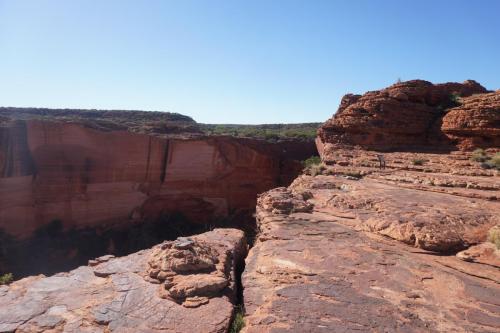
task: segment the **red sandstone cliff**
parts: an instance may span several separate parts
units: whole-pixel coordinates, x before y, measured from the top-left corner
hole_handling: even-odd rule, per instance
[[[304,159],[315,153],[314,143],[283,142],[274,144],[259,140],[228,137],[205,137],[199,134],[185,138],[142,134],[128,130],[99,130],[81,123],[33,119],[8,121],[5,117],[0,127],[0,235],[15,241],[28,239],[56,222],[60,223],[63,230],[98,229],[97,235],[111,228],[121,228],[153,221],[171,222],[170,216],[181,215],[184,221],[196,227],[214,225],[222,219],[234,216],[250,217],[255,208],[257,194],[277,186],[291,182],[301,170],[301,164],[293,158]],[[13,253],[3,253],[5,258]],[[0,247],[0,263],[3,252]]]
[[[498,118],[499,110],[498,93],[488,94],[486,89],[476,82],[471,80],[460,83],[433,84],[423,80],[414,80],[395,84],[382,90],[368,92],[363,95],[355,95],[349,94],[344,96],[335,115],[319,129],[318,145],[321,150],[324,144],[359,146],[369,149],[381,150],[434,149],[449,149],[457,145],[463,148],[462,137],[456,133],[465,133],[458,128],[469,127],[466,136],[482,137],[487,136],[489,140],[469,140],[486,147],[498,145]],[[475,123],[465,124],[469,122],[464,119],[476,119]],[[484,121],[479,119],[489,119]]]
[[[215,216],[227,216],[233,210],[252,210],[255,205],[255,195],[280,183],[283,167],[270,144],[228,137],[187,139],[164,139],[121,131],[103,132],[75,125],[47,121],[31,120],[24,122],[18,121],[2,129],[6,140],[2,140],[1,175],[0,227],[7,233],[20,237],[27,237],[38,227],[56,219],[62,220],[66,227],[88,227],[159,214],[177,210],[186,214],[196,223],[205,222]]]

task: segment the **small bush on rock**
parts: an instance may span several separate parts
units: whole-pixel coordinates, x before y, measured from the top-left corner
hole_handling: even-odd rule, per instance
[[[495,169],[500,170],[500,153],[498,152],[494,155],[489,157],[483,149],[477,149],[472,153],[471,158],[471,160],[475,161],[480,163],[481,168],[486,169]]]
[[[493,167],[488,163],[484,162],[480,164],[480,167],[483,169],[490,169]]]
[[[306,201],[313,198],[313,196],[312,192],[308,191],[304,191],[299,194],[302,196],[303,200],[307,200]]]
[[[321,175],[326,169],[326,167],[324,164],[320,164],[318,165],[313,165],[307,168],[306,167],[305,173],[310,175],[313,176]]]
[[[238,333],[244,328],[245,324],[243,311],[241,307],[241,306],[236,308],[236,313],[234,318],[230,329],[230,333]]]
[[[489,230],[488,235],[488,241],[496,245],[497,249],[500,249],[500,226],[498,225]]]
[[[423,159],[413,159],[412,162],[413,165],[420,166],[425,165],[423,164],[427,161]]]
[[[313,165],[317,165],[321,163],[321,160],[319,156],[311,156],[311,157],[303,161],[302,163],[305,168],[309,167]]]
[[[460,94],[456,92],[455,92],[451,94],[450,94],[449,98],[452,105],[453,106],[457,106],[461,104]]]
[[[13,280],[13,274],[11,273],[6,273],[8,274],[0,275],[0,285],[5,285],[11,283]]]
[[[475,150],[474,150],[471,156],[471,160],[478,162],[485,162],[488,158],[484,150],[482,149],[477,149]]]
[[[500,153],[496,153],[487,163],[491,168],[497,168],[495,169],[500,170]]]
[[[327,169],[325,165],[321,162],[321,160],[319,156],[313,156],[301,162],[303,163],[304,168],[303,172],[308,175],[315,176],[321,174]]]

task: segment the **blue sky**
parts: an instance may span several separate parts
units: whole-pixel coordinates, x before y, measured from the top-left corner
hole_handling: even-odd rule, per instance
[[[400,78],[404,80],[420,78],[435,82],[476,80],[490,89],[500,89],[500,1],[421,0],[417,1],[329,1],[235,0],[229,1],[81,0],[0,0],[0,106],[15,106],[155,110],[176,112],[188,115],[200,122],[215,123],[260,123],[324,121],[334,113],[342,96],[347,92],[361,93],[390,85]]]

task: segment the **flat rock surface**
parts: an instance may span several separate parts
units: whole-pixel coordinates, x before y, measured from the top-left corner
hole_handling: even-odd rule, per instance
[[[191,238],[195,241],[200,241],[211,246],[218,254],[218,260],[228,262],[229,267],[227,287],[217,295],[202,299],[197,298],[191,299],[189,306],[183,306],[174,300],[160,297],[163,284],[153,283],[147,279],[148,262],[152,253],[157,247],[120,258],[108,258],[94,266],[82,266],[68,273],[62,273],[49,277],[39,276],[26,278],[7,286],[0,287],[0,332],[227,332],[233,312],[233,300],[236,294],[234,269],[237,261],[243,258],[246,248],[242,231],[233,229],[216,229]]]
[[[327,168],[324,175],[299,177],[289,188],[270,191],[259,198],[257,216],[260,234],[246,261],[246,268],[243,275],[246,333],[267,332],[498,332],[500,328],[500,270],[496,263],[498,251],[492,250],[490,244],[484,245],[488,229],[499,223],[500,209],[498,201],[490,198],[498,195],[496,171],[471,168],[454,169],[452,164],[438,163],[443,160],[469,162],[467,156],[427,155],[428,161],[421,167],[412,165],[410,154],[387,155],[388,169],[378,170],[371,165],[369,153],[350,151],[337,158],[347,162]],[[455,256],[456,250],[483,243],[471,248],[465,257]],[[303,212],[304,203],[297,203],[301,197],[315,208]],[[440,185],[429,181],[430,177],[444,182]],[[277,210],[274,201],[288,210]],[[422,172],[418,168],[428,168],[430,172]],[[456,179],[453,170],[462,175]],[[369,161],[361,166],[359,160]],[[460,182],[472,184],[462,186]]]

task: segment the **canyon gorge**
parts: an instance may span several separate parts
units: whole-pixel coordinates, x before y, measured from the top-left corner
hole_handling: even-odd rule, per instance
[[[181,235],[190,235],[223,224],[235,224],[244,229],[254,229],[254,213],[257,194],[274,187],[290,183],[302,169],[300,161],[316,154],[313,140],[285,140],[278,142],[223,136],[207,136],[196,130],[196,123],[187,117],[177,115],[119,111],[100,112],[69,110],[3,109],[0,130],[0,235],[2,243],[0,255],[0,270],[20,275],[57,272],[61,267],[71,268],[93,257],[106,253],[123,255]]]
[[[0,108],[0,271],[24,278],[0,287],[0,332],[229,332],[236,318],[244,322],[243,332],[496,332],[500,331],[500,90],[490,91],[474,81],[438,84],[418,80],[399,82],[387,88],[361,95],[345,94],[336,113],[319,128],[317,138],[269,140],[223,135],[206,135],[191,118],[176,114],[129,111],[56,110]],[[320,152],[320,161],[303,166],[302,161]]]

